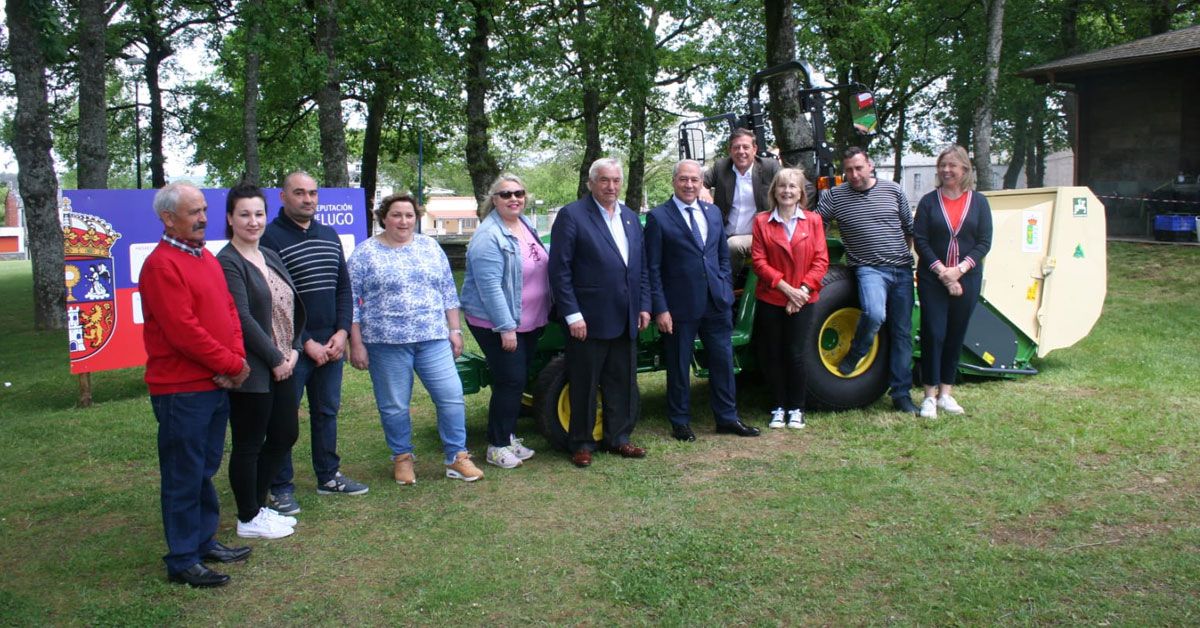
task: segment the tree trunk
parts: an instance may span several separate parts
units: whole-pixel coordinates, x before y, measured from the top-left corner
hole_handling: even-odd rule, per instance
[[[1027,151],[1029,140],[1028,115],[1019,115],[1014,130],[1012,156],[1003,177],[1003,189],[1016,189],[1018,182],[1019,176],[1026,163]],[[1030,176],[1026,171],[1026,187],[1032,187],[1029,183]]]
[[[338,0],[319,0],[317,8],[316,34],[315,41],[316,47],[325,59],[324,81],[316,94],[322,163],[324,174],[323,187],[349,187],[345,130],[342,114],[342,103],[340,77],[335,48],[338,35]]]
[[[900,105],[897,111],[898,118],[893,145],[893,181],[899,183],[903,181],[903,167],[902,162],[906,141],[906,136],[905,132],[906,126],[907,112],[906,107]],[[921,191],[914,189],[914,195],[919,195]]]
[[[79,0],[78,68],[79,86],[78,100],[79,124],[77,154],[78,188],[83,189],[104,189],[108,187],[109,158],[107,140],[108,130],[105,91],[105,69],[107,61],[105,47],[108,20],[105,11],[105,0]]]
[[[602,147],[600,137],[600,115],[601,111],[599,90],[585,78],[585,86],[582,93],[583,101],[583,115],[585,147],[579,174],[579,184],[577,190],[578,196],[582,197],[588,193],[587,182],[591,164],[602,156]]]
[[[1038,109],[1033,112],[1029,143],[1031,150],[1027,153],[1031,156],[1027,161],[1027,187],[1034,188],[1043,187],[1045,183],[1045,169],[1046,151],[1045,130],[1045,113],[1043,109]]]
[[[801,166],[808,174],[813,172],[814,140],[811,126],[801,110],[799,101],[795,96],[801,85],[795,72],[768,79],[770,117],[775,139],[783,164]],[[766,58],[768,67],[794,60],[796,52],[795,28],[793,14],[793,2],[789,0],[764,0],[766,36]]]
[[[974,144],[975,148],[975,162],[977,173],[977,188],[982,191],[995,189],[994,174],[991,167],[991,144],[993,111],[999,72],[999,63],[1003,34],[1004,0],[989,0],[988,5],[988,38],[987,42],[983,94],[975,116]]]
[[[244,74],[243,112],[242,131],[245,166],[243,181],[258,185],[261,179],[261,172],[258,130],[258,108],[261,58],[260,51],[264,10],[263,0],[248,0],[246,4],[244,22],[246,30],[246,56]]]
[[[159,83],[159,69],[161,61],[170,55],[170,49],[164,47],[153,47],[147,53],[144,69],[149,96],[150,120],[150,166],[152,181],[152,187],[156,189],[166,185],[165,168],[165,159],[163,145],[165,129],[162,99],[162,89]]]
[[[630,139],[628,157],[625,204],[635,211],[639,211],[643,208],[644,184],[646,160],[645,156],[646,148],[646,132],[648,117],[647,105],[648,97],[646,86],[639,86],[636,90],[637,94],[632,94],[630,129]]]
[[[367,205],[367,220],[370,225],[378,179],[378,168],[383,122],[386,117],[394,87],[386,77],[383,82],[376,83],[367,103],[367,115],[361,160],[361,175],[360,184],[364,191]]]
[[[1062,46],[1060,57],[1072,56],[1080,51],[1078,35],[1078,19],[1083,0],[1067,0],[1064,6],[1059,40]],[[1076,145],[1077,121],[1075,117],[1075,110],[1076,94],[1069,90],[1063,93],[1062,106],[1064,117],[1067,140],[1067,144],[1074,150]]]
[[[45,38],[37,25],[48,19],[57,19],[48,0],[7,0],[6,7],[10,64],[14,79],[17,103],[13,124],[12,147],[18,162],[18,183],[26,214],[30,253],[33,267],[34,325],[37,330],[64,329],[66,325],[63,240],[57,205],[57,184],[51,156],[50,116],[47,98]]]
[[[489,68],[490,52],[488,42],[491,32],[491,3],[484,0],[472,0],[471,5],[474,11],[472,32],[465,57],[465,85],[467,96],[466,112],[467,116],[467,130],[465,147],[466,161],[475,197],[481,203],[486,196],[488,188],[499,173],[499,167],[490,150],[490,123],[486,110],[486,99],[491,87]]]

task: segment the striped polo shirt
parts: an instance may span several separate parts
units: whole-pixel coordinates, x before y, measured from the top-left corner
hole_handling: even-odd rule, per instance
[[[855,190],[846,182],[821,194],[817,211],[827,223],[836,221],[843,242],[846,248],[848,266],[913,266],[913,257],[907,239],[913,232],[913,216],[911,206],[901,187],[893,181],[876,179],[876,184],[866,191]]]

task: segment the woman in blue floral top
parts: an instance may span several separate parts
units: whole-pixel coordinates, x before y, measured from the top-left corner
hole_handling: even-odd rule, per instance
[[[393,474],[399,484],[415,484],[410,405],[414,372],[418,375],[434,402],[447,477],[471,482],[484,476],[471,460],[466,447],[465,402],[454,360],[464,349],[457,293],[447,257],[434,239],[415,232],[421,212],[410,195],[392,195],[384,198],[375,214],[384,231],[356,247],[348,262],[354,304],[351,334],[351,363],[355,368],[369,370],[386,440],[393,453]]]

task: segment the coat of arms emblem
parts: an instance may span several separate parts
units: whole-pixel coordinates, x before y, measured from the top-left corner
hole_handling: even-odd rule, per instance
[[[65,209],[62,220],[65,260],[66,301],[70,358],[73,362],[88,358],[100,350],[112,336],[116,321],[115,265],[112,255],[113,244],[122,236],[107,221],[96,216],[72,211],[69,199],[64,198]]]

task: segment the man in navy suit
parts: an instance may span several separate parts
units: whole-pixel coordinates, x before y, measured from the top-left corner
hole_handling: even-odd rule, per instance
[[[687,442],[696,440],[690,425],[690,366],[695,338],[700,335],[708,362],[710,385],[710,402],[717,432],[749,436],[759,436],[759,430],[743,424],[737,415],[731,339],[733,298],[729,251],[719,208],[697,198],[703,183],[700,163],[684,159],[675,165],[673,172],[674,196],[650,212],[645,227],[646,254],[653,315],[664,342],[667,361],[668,408],[674,439]]]
[[[589,169],[588,195],[561,209],[553,225],[549,261],[549,277],[558,312],[564,315],[569,334],[566,346],[571,414],[568,433],[573,463],[580,468],[591,465],[597,388],[602,390],[603,448],[627,458],[643,458],[647,451],[629,442],[639,411],[636,354],[637,333],[649,325],[650,296],[643,251],[643,233],[636,213],[618,201],[623,179],[621,164],[610,157],[595,161]]]

